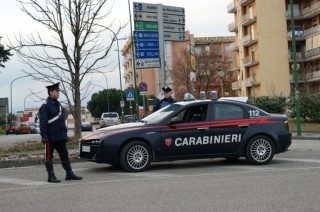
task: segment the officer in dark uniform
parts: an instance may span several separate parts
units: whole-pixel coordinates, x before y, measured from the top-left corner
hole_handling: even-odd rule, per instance
[[[164,93],[164,98],[154,107],[154,111],[156,111],[166,106],[175,102],[175,101],[171,96],[172,89],[168,86],[164,86],[163,88],[162,86],[162,89]]]
[[[66,180],[80,180],[83,178],[74,174],[71,167],[66,146],[66,142],[68,141],[67,134],[67,130],[65,122],[66,113],[63,109],[60,103],[57,99],[59,98],[59,83],[58,83],[45,87],[48,89],[48,93],[49,97],[47,98],[46,102],[42,104],[39,111],[40,119],[40,130],[42,141],[45,146],[45,164],[48,174],[48,182],[55,183],[61,182],[56,177],[54,172],[52,159],[54,150],[56,150],[60,157],[61,163],[66,172]]]

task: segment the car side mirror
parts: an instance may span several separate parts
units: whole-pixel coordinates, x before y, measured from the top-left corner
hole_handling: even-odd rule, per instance
[[[170,124],[173,124],[182,123],[182,119],[180,117],[176,116],[177,117],[173,117],[170,121]]]

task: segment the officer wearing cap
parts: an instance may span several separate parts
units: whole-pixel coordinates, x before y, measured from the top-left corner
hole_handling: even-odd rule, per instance
[[[175,101],[171,96],[172,89],[168,86],[164,86],[163,88],[162,86],[162,89],[164,93],[164,98],[154,107],[154,111],[156,111],[166,106],[175,102]]]
[[[41,142],[42,141],[45,146],[45,164],[48,174],[48,182],[55,183],[61,182],[56,177],[54,172],[52,159],[54,150],[56,150],[60,157],[61,163],[66,172],[66,180],[80,180],[83,178],[74,174],[71,167],[67,149],[66,144],[68,140],[67,135],[67,128],[65,122],[66,113],[58,100],[59,96],[59,83],[57,83],[52,85],[46,86],[49,95],[46,101],[42,105],[39,110],[40,118],[40,133],[42,138]]]

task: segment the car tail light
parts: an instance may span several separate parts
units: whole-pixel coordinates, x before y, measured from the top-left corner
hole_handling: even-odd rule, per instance
[[[287,128],[289,132],[289,125],[288,120],[284,121],[283,123]]]

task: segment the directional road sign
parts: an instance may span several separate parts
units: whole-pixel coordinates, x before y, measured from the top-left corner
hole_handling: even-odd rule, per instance
[[[157,13],[141,12],[135,12],[134,15],[134,20],[143,21],[158,21],[158,15]]]
[[[141,68],[139,69],[146,68],[159,68],[161,67],[160,62],[160,58],[152,58],[150,59],[137,59],[136,62],[136,68]]]
[[[134,101],[134,90],[126,90],[126,97],[127,101]]]
[[[165,23],[180,24],[185,24],[185,16],[181,16],[168,14],[163,14],[163,22]]]
[[[163,14],[181,15],[185,15],[185,9],[181,7],[176,7],[163,5]]]
[[[150,50],[136,50],[136,55],[137,59],[155,58],[159,58],[160,56],[159,49],[154,49]]]
[[[158,29],[158,22],[146,21],[135,21],[135,30],[152,30],[157,31]]]
[[[134,37],[136,41],[139,40],[158,40],[159,38],[159,32],[157,31],[134,31]]]
[[[164,39],[166,41],[185,41],[185,37],[184,32],[182,33],[166,32],[163,33]]]
[[[136,49],[159,49],[159,41],[144,41],[138,40],[140,41],[136,41],[135,44]]]
[[[185,30],[185,25],[175,24],[163,23],[163,31],[166,32],[184,32]]]
[[[157,13],[158,11],[158,5],[156,4],[149,4],[145,3],[133,2],[133,11],[136,12],[138,11],[151,12]]]

